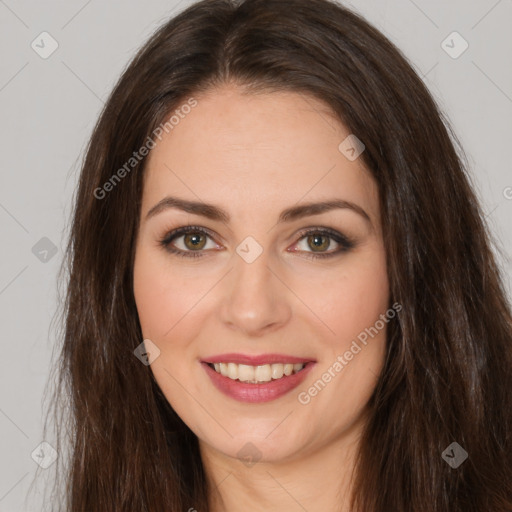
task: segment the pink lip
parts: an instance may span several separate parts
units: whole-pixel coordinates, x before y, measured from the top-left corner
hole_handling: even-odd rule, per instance
[[[316,362],[308,362],[302,370],[295,374],[288,376],[283,376],[282,378],[259,384],[253,384],[241,382],[237,380],[233,380],[218,373],[205,362],[202,362],[202,365],[215,386],[226,395],[238,401],[249,403],[261,403],[270,401],[279,398],[294,389],[304,380],[311,369],[315,366]],[[226,358],[225,354],[221,360],[224,362],[236,362],[231,358]],[[243,360],[240,364],[246,364],[247,358]],[[288,362],[293,362],[289,357]],[[298,360],[297,362],[302,362],[305,360]],[[216,360],[210,362],[218,362]]]
[[[233,353],[226,353],[205,358],[200,362],[213,363],[226,363],[230,362],[238,364],[244,364],[252,366],[255,366],[267,364],[275,364],[282,363],[280,364],[293,363],[303,363],[314,362],[315,360],[311,358],[302,358],[281,354],[263,354],[258,356],[254,355],[248,355]]]

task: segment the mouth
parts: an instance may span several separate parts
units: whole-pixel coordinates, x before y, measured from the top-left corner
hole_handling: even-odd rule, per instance
[[[220,391],[231,398],[241,402],[252,403],[259,403],[274,400],[289,393],[303,382],[309,372],[317,364],[314,360],[274,354],[262,356],[244,356],[237,354],[226,354],[200,361],[202,365],[214,386]]]

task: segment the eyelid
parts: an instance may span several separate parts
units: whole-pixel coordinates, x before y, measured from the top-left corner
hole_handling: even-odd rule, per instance
[[[161,241],[163,242],[170,241],[175,238],[176,238],[185,234],[199,232],[209,236],[210,238],[214,239],[217,235],[215,234],[207,228],[196,225],[186,225],[173,229],[167,231],[165,235]]]

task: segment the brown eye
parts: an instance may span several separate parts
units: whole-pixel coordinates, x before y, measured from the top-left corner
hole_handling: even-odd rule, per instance
[[[191,233],[184,235],[183,240],[185,245],[188,249],[195,250],[199,250],[203,249],[206,244],[206,238],[203,234],[199,233]]]
[[[298,247],[292,252],[299,252],[310,258],[324,258],[333,257],[349,251],[355,247],[355,242],[351,240],[344,235],[334,230],[327,228],[315,228],[305,230],[299,233],[300,238],[295,247]]]
[[[307,241],[310,247],[316,252],[322,252],[328,248],[330,244],[330,238],[324,235],[314,234],[316,235],[311,235],[307,237]]]
[[[207,253],[211,252],[210,249],[219,249],[219,247],[214,241],[213,235],[207,229],[196,226],[184,226],[168,233],[164,238],[160,240],[160,245],[167,251],[175,255],[184,257],[193,258],[202,257]]]

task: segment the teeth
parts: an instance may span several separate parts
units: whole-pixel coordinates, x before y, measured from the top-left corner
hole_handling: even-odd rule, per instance
[[[240,364],[239,366],[238,364],[238,374],[237,376],[240,381],[246,382],[255,380],[255,368],[252,366],[244,365]]]
[[[228,363],[227,368],[227,376],[233,380],[238,378],[238,368],[236,364],[232,363]]]
[[[271,376],[271,366],[267,364],[268,365],[265,365],[257,366],[255,370],[255,375],[254,380],[258,381],[259,382],[267,382],[271,381],[272,377]]]
[[[281,378],[284,374],[284,369],[282,364],[274,364],[272,365],[271,366],[271,373],[272,379],[277,379]]]
[[[291,375],[298,372],[304,368],[305,364],[301,363],[291,364],[292,363],[282,364],[268,364],[256,366],[252,366],[248,365],[231,363],[214,363],[213,365],[216,372],[233,380],[238,380],[242,382],[255,383],[267,382]]]

